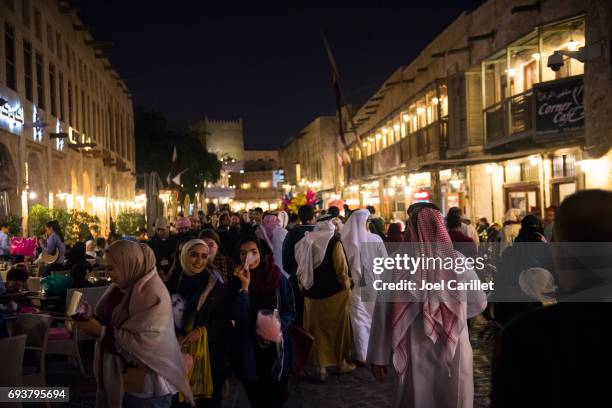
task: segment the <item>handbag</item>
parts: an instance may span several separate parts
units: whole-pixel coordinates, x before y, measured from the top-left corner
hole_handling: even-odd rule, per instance
[[[308,361],[314,342],[314,337],[304,329],[292,324],[288,329],[289,338],[292,346],[293,358],[291,369],[292,373],[297,375],[303,368]]]
[[[15,256],[34,257],[36,253],[37,239],[36,237],[27,238],[17,237],[12,237],[10,240],[10,255]]]

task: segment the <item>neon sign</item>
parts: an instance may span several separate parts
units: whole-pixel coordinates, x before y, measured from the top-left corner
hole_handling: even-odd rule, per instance
[[[418,190],[413,193],[413,198],[415,202],[431,201],[431,194],[429,191],[425,190]]]
[[[6,99],[0,97],[0,117],[10,124],[15,125],[19,124],[22,125],[24,124],[24,112],[23,107],[19,106],[19,107],[14,108],[10,105]]]

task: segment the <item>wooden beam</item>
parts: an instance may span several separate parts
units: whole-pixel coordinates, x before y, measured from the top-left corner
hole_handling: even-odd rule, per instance
[[[418,72],[420,73],[425,72],[428,70],[428,67],[421,67],[423,68],[418,68],[417,71]]]
[[[514,14],[525,12],[533,11],[537,11],[541,9],[541,3],[540,1],[536,1],[535,3],[517,6],[516,6],[511,9],[511,13]]]
[[[496,34],[496,30],[493,30],[488,33],[483,34],[474,36],[468,37],[468,42],[474,42],[488,39],[492,39],[494,38]]]

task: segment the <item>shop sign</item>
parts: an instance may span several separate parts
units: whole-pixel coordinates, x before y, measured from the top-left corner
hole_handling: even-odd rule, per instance
[[[460,195],[457,193],[447,193],[446,197],[447,201],[447,208],[458,207],[460,207]]]
[[[413,193],[413,202],[430,202],[431,200],[431,192],[427,190],[418,190]]]
[[[583,100],[584,88],[582,75],[552,82],[545,82],[534,86],[536,109],[536,131],[539,133],[552,133],[565,132],[584,129],[584,107]]]
[[[24,125],[24,112],[23,107],[19,106],[20,107],[13,108],[5,99],[0,97],[0,103],[3,103],[0,106],[0,118],[5,122],[11,125],[18,124]]]

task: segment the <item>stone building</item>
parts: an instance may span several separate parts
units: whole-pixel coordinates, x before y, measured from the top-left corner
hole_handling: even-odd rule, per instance
[[[232,210],[236,211],[260,207],[265,211],[277,209],[280,203],[281,197],[281,185],[282,181],[279,177],[279,156],[277,151],[273,150],[246,150],[244,153],[244,159],[242,167],[239,171],[231,173],[231,183],[235,191],[231,206]]]
[[[0,170],[0,215],[17,214],[27,218],[28,210],[33,204],[85,210],[98,215],[105,224],[110,216],[134,205],[135,184],[133,111],[130,93],[105,56],[104,51],[109,44],[94,40],[73,9],[68,1],[44,0],[10,0],[0,3],[0,21],[3,34],[0,49]]]
[[[453,206],[460,206],[471,218],[482,217],[499,221],[510,207],[541,214],[546,207],[559,204],[566,196],[579,189],[595,187],[612,189],[612,77],[609,46],[612,38],[612,3],[607,0],[536,2],[489,0],[473,11],[463,13],[430,43],[410,64],[398,68],[355,114],[356,136],[351,142],[351,163],[344,166],[343,198],[352,206],[371,204],[379,207],[384,215],[403,219],[408,205],[415,201],[428,200],[436,202],[444,211]],[[582,60],[565,56],[555,71],[547,66],[548,58],[557,50],[566,54],[578,50],[587,50]]]
[[[244,160],[244,135],[242,118],[235,120],[212,120],[205,116],[204,120],[193,124],[191,128],[199,135],[208,152],[215,153],[220,160],[233,159],[236,161],[240,161]]]
[[[332,116],[324,116],[316,119],[308,125],[294,137],[290,139],[279,149],[280,165],[284,172],[284,189],[288,191],[301,192],[310,189],[318,193],[323,200],[324,204],[331,199],[336,198],[340,191],[341,175],[337,157],[337,152],[339,148],[339,129],[337,117]]]

